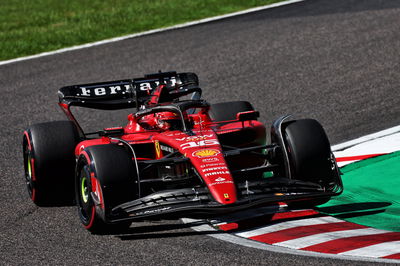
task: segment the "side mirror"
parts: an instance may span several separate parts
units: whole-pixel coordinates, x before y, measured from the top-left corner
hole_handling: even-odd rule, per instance
[[[237,113],[237,117],[236,115],[237,120],[241,121],[256,120],[260,115],[258,111],[248,111],[244,112],[241,112]]]

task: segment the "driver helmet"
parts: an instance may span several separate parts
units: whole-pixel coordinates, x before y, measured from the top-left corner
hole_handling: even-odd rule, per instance
[[[181,120],[178,114],[173,112],[163,112],[157,114],[157,125],[160,129],[165,130],[176,130],[181,128]]]

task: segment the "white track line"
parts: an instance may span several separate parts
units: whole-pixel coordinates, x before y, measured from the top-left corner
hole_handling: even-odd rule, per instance
[[[340,259],[350,261],[362,261],[384,263],[390,263],[397,264],[399,260],[394,260],[375,258],[366,257],[360,256],[346,256],[335,254],[320,253],[301,250],[287,248],[274,245],[271,245],[256,241],[240,237],[234,235],[219,231],[207,224],[201,224],[203,225],[192,226],[191,228],[196,231],[205,233],[209,236],[219,240],[247,247],[276,253],[297,255],[304,256],[321,258]],[[186,224],[198,222],[202,220],[198,220],[186,218],[181,218],[182,222]]]
[[[386,154],[394,152],[400,150],[400,132],[396,132],[400,127],[394,127],[394,128],[369,135],[369,140],[365,141],[366,138],[357,139],[357,140],[349,142],[342,144],[340,144],[341,149],[334,152],[336,158],[346,159],[346,161],[342,161],[338,162],[339,167],[349,164],[358,160],[352,160],[352,156],[361,156],[373,154]],[[335,147],[340,146],[336,145],[332,147],[333,151]],[[348,148],[342,148],[346,146]]]
[[[345,221],[329,216],[324,217],[296,220],[285,222],[283,222],[276,224],[255,229],[243,231],[243,232],[236,233],[235,235],[242,237],[249,238],[255,236],[287,229],[289,229],[301,226],[306,226],[324,224],[330,223],[345,222]]]
[[[344,150],[334,152],[337,154],[343,154],[343,156],[350,156],[365,155],[377,153],[379,154],[390,153],[400,150],[400,132],[390,134],[369,140],[369,141],[354,145]]]
[[[362,256],[371,256],[371,253],[372,254],[377,257],[383,257],[398,253],[400,252],[400,241],[391,241],[393,242],[389,242],[381,243],[365,247],[351,250],[345,252],[339,253],[339,255],[343,255]]]
[[[351,237],[370,235],[380,234],[384,233],[388,233],[388,231],[380,230],[372,228],[364,228],[362,229],[354,229],[342,231],[330,232],[322,233],[304,237],[298,238],[277,243],[275,245],[291,248],[298,249],[305,248],[314,245],[323,243],[328,241]]]
[[[362,143],[370,141],[375,139],[394,134],[400,132],[400,126],[396,126],[391,128],[361,137],[350,141],[339,144],[332,146],[332,151],[340,151],[351,147]]]
[[[92,47],[124,40],[152,34],[166,31],[171,30],[183,28],[196,25],[214,21],[236,16],[250,13],[282,6],[300,2],[304,1],[306,0],[289,0],[285,1],[276,3],[253,8],[237,12],[231,13],[224,15],[207,18],[190,22],[179,24],[174,26],[151,30],[147,31],[123,36],[104,40],[70,47],[48,52],[46,52],[34,55],[22,57],[17,58],[3,61],[0,61],[0,65],[4,65],[8,64],[47,56],[66,52],[76,50]]]

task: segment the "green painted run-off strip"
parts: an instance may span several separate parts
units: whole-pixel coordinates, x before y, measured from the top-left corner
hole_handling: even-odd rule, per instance
[[[380,229],[395,231],[400,231],[400,151],[393,153],[353,163],[342,168],[343,176],[344,190],[343,194],[335,198],[323,205],[319,206],[318,210],[323,213],[331,215],[344,220]]]

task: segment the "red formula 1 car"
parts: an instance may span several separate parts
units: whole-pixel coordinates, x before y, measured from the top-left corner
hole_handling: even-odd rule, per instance
[[[206,217],[282,201],[310,207],[323,203],[343,191],[340,174],[327,137],[321,125],[314,119],[288,120],[288,115],[274,121],[271,128],[271,144],[266,141],[266,127],[256,119],[259,115],[249,102],[241,101],[210,104],[202,99],[197,76],[193,73],[162,72],[146,75],[142,78],[64,87],[59,90],[59,105],[71,121],[58,121],[32,125],[23,134],[23,149],[26,181],[30,198],[39,206],[60,204],[73,198],[77,204],[79,216],[84,226],[94,234],[128,226],[135,220],[178,217]],[[85,134],[70,111],[71,106],[109,110],[136,108],[129,116],[126,127],[109,128]]]

